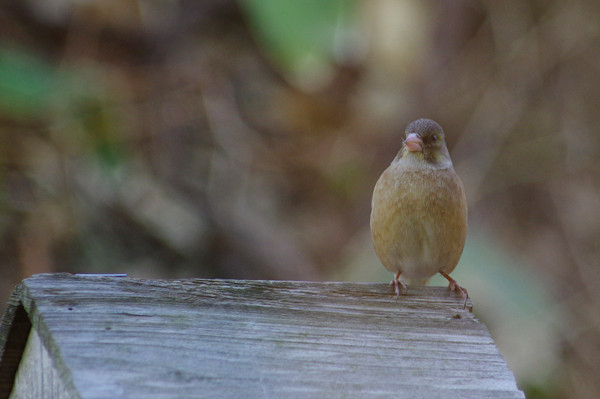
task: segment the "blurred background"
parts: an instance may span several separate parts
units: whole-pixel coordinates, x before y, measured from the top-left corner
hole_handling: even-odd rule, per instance
[[[470,291],[478,317],[486,323],[528,398],[600,398],[600,267],[600,3],[590,0],[556,1],[280,0],[25,0],[0,2],[0,312],[14,287],[22,279],[37,273],[58,272],[126,273],[137,278],[238,278],[367,281],[389,282],[390,276],[374,257],[368,227],[371,193],[376,180],[398,151],[406,123],[423,116],[435,119],[444,127],[451,155],[468,193],[470,231],[463,257],[453,276]]]

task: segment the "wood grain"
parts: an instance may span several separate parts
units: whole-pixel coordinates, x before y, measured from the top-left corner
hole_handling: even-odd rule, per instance
[[[409,287],[409,293],[396,299],[387,284],[361,283],[213,280],[144,280],[54,274],[33,276],[16,289],[32,323],[66,384],[82,398],[389,398],[524,398],[486,329],[463,305],[463,299],[441,287]]]
[[[66,399],[79,399],[79,396],[72,386],[66,387],[60,374],[60,370],[56,367],[49,353],[40,338],[35,329],[31,329],[18,371],[15,377],[14,388],[10,394],[9,399],[21,399],[38,398],[51,399],[55,398]]]

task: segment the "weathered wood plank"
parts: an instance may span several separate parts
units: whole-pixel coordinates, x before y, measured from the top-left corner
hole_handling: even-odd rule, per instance
[[[14,388],[10,394],[9,399],[27,399],[31,398],[58,399],[79,399],[79,395],[70,387],[66,387],[61,376],[45,346],[41,342],[40,338],[35,329],[31,329],[25,350],[23,354],[21,363],[15,378]]]
[[[463,299],[441,287],[410,287],[408,295],[395,299],[386,284],[360,283],[320,283],[269,281],[203,280],[148,281],[122,278],[87,277],[66,275],[41,275],[25,280],[18,290],[32,323],[62,376],[84,398],[151,398],[155,397],[250,398],[323,398],[427,398],[450,397],[473,398],[524,398],[486,329],[463,305]]]
[[[28,336],[31,326],[27,313],[21,302],[21,297],[17,291],[11,296],[0,327],[0,398],[5,398],[9,395],[18,369],[22,354],[25,348]]]

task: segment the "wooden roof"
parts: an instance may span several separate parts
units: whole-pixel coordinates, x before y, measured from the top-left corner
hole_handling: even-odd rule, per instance
[[[0,329],[0,397],[8,397],[30,327],[39,335],[68,391],[81,398],[194,398],[479,398],[524,398],[485,326],[476,319],[460,297],[442,287],[409,287],[408,294],[395,298],[386,284],[362,283],[216,280],[141,280],[126,278],[54,274],[35,276],[25,280],[15,290]]]

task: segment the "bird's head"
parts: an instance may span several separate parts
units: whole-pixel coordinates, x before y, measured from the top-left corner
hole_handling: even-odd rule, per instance
[[[425,160],[426,162],[434,164],[441,164],[446,163],[451,160],[446,146],[444,133],[442,127],[434,121],[429,119],[419,119],[410,123],[405,130],[405,137],[402,148],[400,153],[401,157],[405,157],[410,156]]]

